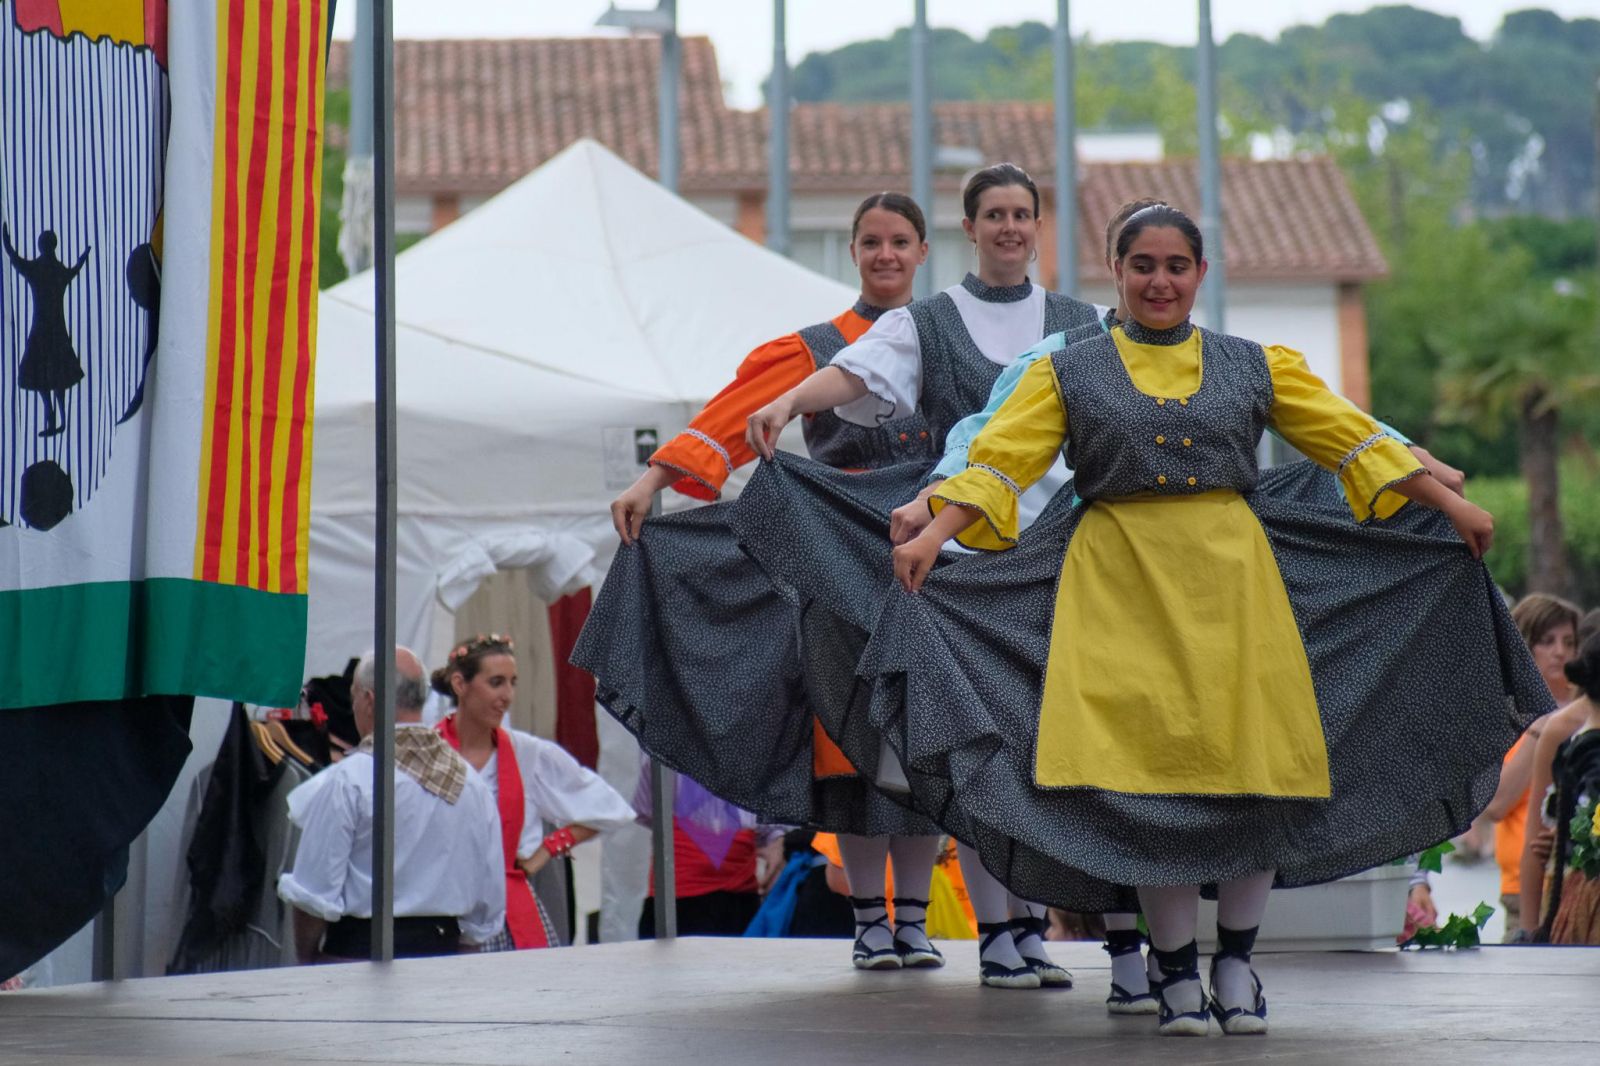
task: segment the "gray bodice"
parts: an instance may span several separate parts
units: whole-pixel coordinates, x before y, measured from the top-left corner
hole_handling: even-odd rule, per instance
[[[936,457],[943,455],[946,436],[959,420],[984,408],[1003,367],[988,359],[970,335],[954,301],[943,292],[908,306],[916,326],[923,360],[919,411],[927,417]],[[1043,332],[1037,340],[1057,332],[1067,332],[1069,342],[1080,335],[1088,336],[1101,330],[1093,306],[1059,293],[1046,292]],[[1030,284],[1001,288],[987,286],[969,273],[962,286],[986,302],[1012,302],[1026,298],[1032,290]]]
[[[1068,462],[1075,472],[1077,495],[1086,500],[1113,499],[1142,495],[1192,494],[1223,488],[1245,493],[1255,488],[1258,476],[1256,448],[1273,404],[1273,387],[1263,347],[1245,339],[1201,330],[1201,382],[1196,392],[1186,397],[1154,397],[1136,389],[1109,333],[1083,341],[1056,354],[1052,360],[1069,421]],[[1123,327],[1130,339],[1143,344],[1180,344],[1195,327],[1187,323],[1168,331],[1152,331],[1132,321]]]
[[[802,419],[802,430],[810,458],[839,469],[875,469],[907,461],[936,459],[940,453],[935,449],[927,422],[920,410],[874,427],[865,427],[844,420],[828,409]],[[832,321],[801,329],[799,335],[810,351],[817,369],[825,367],[849,343]],[[874,322],[884,310],[858,300],[853,310],[862,317]]]

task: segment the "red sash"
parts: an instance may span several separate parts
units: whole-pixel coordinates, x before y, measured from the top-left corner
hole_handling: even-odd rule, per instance
[[[516,949],[549,947],[544,925],[525,872],[517,865],[517,848],[525,818],[525,802],[522,778],[511,738],[507,730],[497,729],[493,736],[498,755],[498,806],[500,818],[506,881],[506,920]],[[454,713],[441,721],[437,728],[446,741],[459,752],[461,745]]]

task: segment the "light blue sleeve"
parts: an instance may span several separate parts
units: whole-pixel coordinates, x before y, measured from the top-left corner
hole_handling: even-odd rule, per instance
[[[1014,363],[1003,371],[993,386],[986,406],[981,410],[964,418],[953,427],[946,438],[946,449],[943,457],[929,476],[929,480],[949,478],[966,469],[968,450],[972,442],[1012,393],[1028,367],[1039,358],[1050,356],[1064,347],[1064,333],[1057,333],[1045,338],[1022,354]]]
[[[1413,440],[1395,428],[1381,421],[1377,421],[1377,425],[1381,431],[1390,437],[1409,447],[1415,444]]]

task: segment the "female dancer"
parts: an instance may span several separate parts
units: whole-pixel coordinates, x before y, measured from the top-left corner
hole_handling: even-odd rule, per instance
[[[1529,806],[1540,815],[1540,823],[1523,834],[1520,869],[1521,906],[1517,913],[1508,912],[1507,921],[1518,921],[1521,932],[1515,941],[1548,940],[1550,919],[1560,901],[1548,892],[1552,888],[1546,866],[1554,857],[1556,869],[1562,868],[1563,858],[1554,846],[1564,827],[1570,830],[1571,812],[1564,819],[1557,814],[1565,800],[1569,805],[1582,793],[1582,773],[1571,772],[1586,761],[1582,755],[1568,761],[1568,741],[1577,733],[1589,727],[1599,710],[1583,683],[1590,669],[1581,662],[1591,640],[1600,634],[1600,609],[1583,616],[1575,628],[1574,655],[1563,654],[1561,627],[1551,622],[1566,615],[1569,605],[1555,597],[1534,593],[1519,602],[1513,612],[1545,679],[1558,701],[1566,693],[1574,697],[1557,711],[1529,727],[1518,746],[1532,750],[1528,760],[1532,785],[1525,790]],[[1574,687],[1570,693],[1558,692],[1552,683],[1552,668]],[[1560,797],[1559,778],[1564,776],[1571,787]],[[1502,786],[1513,771],[1509,768],[1502,772]],[[1585,748],[1600,738],[1591,737]]]
[[[1507,689],[1522,725],[1547,708],[1550,699],[1479,561],[1493,533],[1490,516],[1437,483],[1401,445],[1315,379],[1295,352],[1193,329],[1187,318],[1205,270],[1199,231],[1181,211],[1155,206],[1130,217],[1118,238],[1118,273],[1130,321],[1034,365],[971,448],[968,468],[932,496],[933,523],[893,553],[896,578],[915,595],[889,598],[860,669],[874,679],[870,715],[902,755],[919,802],[958,809],[988,863],[1015,889],[1087,910],[1115,883],[1137,884],[1158,965],[1161,1032],[1203,1035],[1212,1010],[1228,1034],[1266,1032],[1266,1003],[1249,957],[1269,887],[1325,881],[1418,850],[1457,831],[1493,792],[1498,760],[1517,732],[1505,713]],[[1338,475],[1358,521],[1256,494],[1255,447],[1267,424]],[[1065,522],[1017,545],[1016,499],[1065,444],[1085,503]],[[1208,1000],[1201,987],[1194,937],[1200,884],[1218,884],[1219,938]],[[928,579],[944,541],[961,533],[968,545],[1012,554],[965,561]],[[1468,551],[1427,510],[1399,509],[1407,498],[1444,513]],[[1410,654],[1426,632],[1428,654]]]
[[[1593,800],[1600,796],[1600,632],[1589,631],[1576,656],[1565,664],[1564,673],[1581,695],[1566,710],[1582,709],[1582,718],[1557,747],[1550,769],[1543,775],[1551,781],[1549,804],[1554,830],[1549,849],[1551,864],[1547,899],[1528,901],[1529,873],[1524,865],[1524,919],[1529,907],[1544,903],[1545,914],[1533,939],[1554,944],[1600,946],[1600,881],[1591,862],[1575,861],[1575,841],[1584,840],[1590,856],[1600,844],[1600,814],[1594,813]]]
[[[925,424],[900,430],[927,439],[938,456],[951,425],[981,405],[1003,368],[1046,335],[1064,332],[1077,336],[1099,331],[1099,313],[1091,306],[1033,285],[1028,277],[1040,226],[1038,188],[1023,170],[1008,163],[979,170],[965,186],[963,227],[976,252],[978,271],[938,295],[884,315],[872,330],[807,379],[749,417],[749,447],[770,460],[780,431],[794,416],[832,411],[841,419],[868,427],[921,418]],[[803,641],[809,652],[804,667],[813,708],[835,720],[849,697],[854,664],[880,600],[877,585],[856,580],[864,570],[858,558],[830,570],[828,590],[804,589]],[[990,986],[1020,988],[1070,984],[1070,975],[1050,961],[1043,946],[1044,908],[1008,893],[978,862],[976,854],[962,844],[962,868],[980,933],[980,981]],[[734,524],[745,544],[766,540],[764,515],[789,508],[783,488],[758,474],[734,511]],[[899,765],[874,750],[856,761],[874,760],[877,780],[889,782],[901,776]],[[828,479],[856,510],[863,506],[863,485],[851,478]],[[1065,479],[1064,470],[1036,498],[1040,507]],[[804,542],[773,545],[780,554],[809,550]],[[902,494],[889,497],[892,506],[908,498],[915,486],[902,483]],[[856,543],[869,558],[882,553],[882,545]],[[835,543],[826,533],[810,545]]]
[[[501,936],[483,946],[484,951],[556,947],[560,942],[529,880],[552,859],[561,857],[599,832],[631,823],[635,812],[613,788],[556,744],[500,725],[514,698],[518,675],[511,639],[494,634],[472,638],[454,648],[446,665],[432,672],[432,688],[453,701],[457,709],[437,725],[441,734],[478,771],[497,798],[506,874],[506,928]],[[547,835],[543,827],[547,820],[561,826]]]
[[[770,639],[772,629],[758,627],[759,642],[730,642],[729,622],[758,620],[792,633],[794,607],[740,549],[718,506],[645,522],[653,495],[668,486],[701,499],[715,499],[732,471],[756,457],[743,440],[748,415],[822,367],[890,310],[910,303],[915,272],[927,257],[926,224],[918,204],[902,193],[882,192],[863,200],[852,219],[850,251],[862,283],[857,303],[833,319],[771,341],[748,355],[730,384],[650,459],[650,468],[611,505],[613,521],[623,545],[573,658],[597,677],[601,701],[640,737],[643,748],[716,794],[772,823],[816,826],[837,833],[858,931],[852,965],[868,970],[942,966],[944,959],[924,933],[928,889],[941,838],[935,824],[883,796],[861,777],[804,709],[792,638]],[[861,429],[826,413],[806,422],[805,437],[811,456],[836,468],[860,470],[931,458],[932,448],[919,422]],[[892,855],[897,893],[891,930],[886,895],[886,859]]]

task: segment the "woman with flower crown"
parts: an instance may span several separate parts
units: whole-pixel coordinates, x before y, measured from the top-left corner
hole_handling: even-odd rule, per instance
[[[456,710],[437,725],[441,734],[484,779],[497,800],[506,879],[506,929],[481,949],[491,951],[559,946],[560,940],[530,879],[551,860],[567,855],[572,848],[603,831],[632,823],[634,809],[606,782],[554,743],[502,725],[516,693],[517,671],[512,640],[498,634],[477,636],[454,647],[446,665],[432,672],[432,688],[455,703]],[[546,834],[546,821],[559,827]]]

